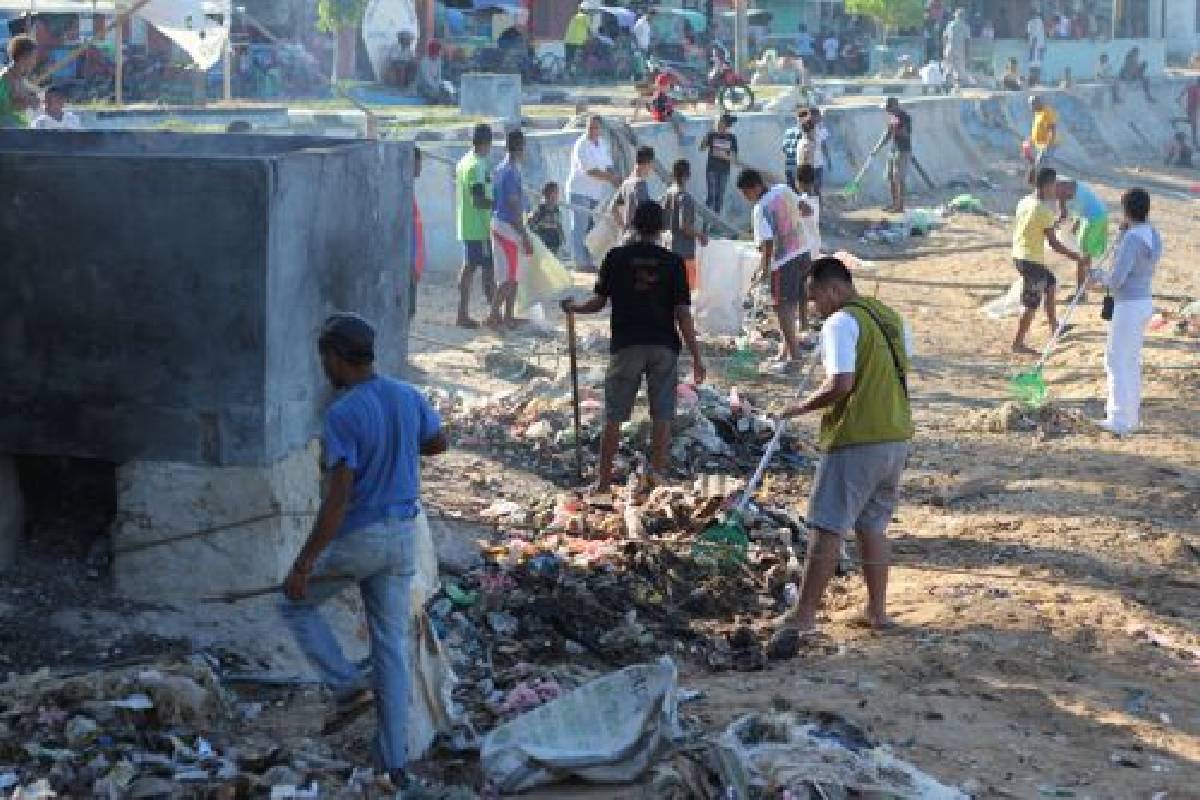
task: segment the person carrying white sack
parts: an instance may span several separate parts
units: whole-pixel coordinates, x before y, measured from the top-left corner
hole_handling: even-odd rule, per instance
[[[1124,192],[1121,201],[1124,219],[1121,225],[1122,234],[1116,246],[1111,271],[1092,270],[1092,280],[1107,287],[1112,309],[1105,355],[1105,364],[1108,382],[1107,414],[1105,419],[1097,422],[1098,426],[1117,436],[1130,434],[1138,428],[1140,415],[1142,351],[1146,328],[1153,314],[1152,280],[1163,251],[1162,237],[1148,221],[1150,198],[1146,189],[1134,188]]]

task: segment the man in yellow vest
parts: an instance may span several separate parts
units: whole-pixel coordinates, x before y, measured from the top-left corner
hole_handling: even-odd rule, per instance
[[[850,272],[838,258],[826,257],[814,262],[808,281],[808,296],[825,320],[821,333],[821,351],[827,379],[812,395],[782,414],[788,418],[823,409],[818,446],[824,451],[816,472],[807,518],[810,531],[807,561],[798,603],[781,618],[782,628],[803,634],[815,632],[818,605],[837,568],[843,535],[855,532],[868,593],[866,623],[879,630],[891,624],[885,609],[890,549],[885,533],[898,501],[900,481],[914,431],[907,389],[910,337],[902,317],[878,300],[857,294]]]

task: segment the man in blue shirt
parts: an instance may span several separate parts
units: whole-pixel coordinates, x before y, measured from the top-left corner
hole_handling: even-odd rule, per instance
[[[502,282],[494,297],[491,314],[487,322],[490,327],[514,327],[517,323],[514,314],[517,291],[521,273],[522,258],[532,256],[533,248],[531,238],[525,224],[526,205],[521,168],[524,156],[525,138],[520,130],[509,131],[506,140],[507,155],[494,173],[493,182],[495,199],[491,223],[491,236],[497,271],[500,275]]]
[[[374,372],[374,329],[357,314],[339,313],[326,320],[317,344],[326,377],[341,394],[326,412],[323,439],[327,487],[312,531],[285,580],[283,615],[301,648],[335,696],[340,717],[376,700],[379,728],[373,752],[398,787],[405,784],[409,679],[405,663],[411,582],[415,569],[414,536],[421,521],[419,456],[444,453],[448,446],[437,414],[416,388]],[[320,605],[354,582],[361,592],[369,626],[373,680],[369,682],[346,657],[319,609]]]

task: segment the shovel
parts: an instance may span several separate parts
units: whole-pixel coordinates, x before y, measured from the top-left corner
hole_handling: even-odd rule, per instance
[[[1009,381],[1010,392],[1021,402],[1032,409],[1042,408],[1048,397],[1048,389],[1043,373],[1044,367],[1057,344],[1065,333],[1069,322],[1090,284],[1090,280],[1084,280],[1080,284],[1071,302],[1060,321],[1057,329],[1045,347],[1039,359],[1032,369],[1015,374]],[[1105,260],[1111,256],[1111,248]]]

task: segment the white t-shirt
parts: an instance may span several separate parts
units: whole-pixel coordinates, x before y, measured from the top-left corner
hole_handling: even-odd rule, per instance
[[[649,50],[651,39],[651,26],[647,17],[642,15],[635,23],[632,29],[633,36],[638,46],[643,51]]]
[[[800,200],[804,201],[812,210],[812,216],[801,216],[801,222],[805,235],[805,245],[814,261],[820,254],[821,242],[819,229],[820,213],[820,198],[816,196],[811,196],[806,193],[799,196]]]
[[[1027,24],[1027,38],[1030,43],[1040,47],[1045,45],[1046,33],[1044,23],[1040,17],[1032,17]]]
[[[608,196],[611,190],[611,184],[587,174],[591,170],[611,170],[613,166],[612,156],[607,143],[603,137],[594,143],[585,135],[579,138],[572,151],[571,162],[571,169],[568,179],[566,189],[568,195],[577,194],[602,203]]]
[[[799,198],[787,185],[775,184],[756,203],[752,212],[752,226],[756,244],[760,247],[767,241],[773,241],[773,255],[770,267],[773,270],[809,251],[798,205]]]
[[[840,45],[838,39],[831,36],[824,40],[823,47],[826,61],[832,61],[837,60],[840,50]]]
[[[820,337],[822,360],[827,376],[839,374],[854,374],[856,366],[856,350],[860,329],[857,319],[846,311],[837,311],[823,322]],[[910,359],[914,351],[912,331],[908,323],[903,322],[903,332],[905,353]]]
[[[77,130],[81,129],[81,122],[77,115],[69,111],[64,111],[61,121],[56,119],[47,114],[43,113],[39,114],[30,124],[30,128],[44,130]]]
[[[927,86],[937,86],[944,85],[946,81],[946,75],[940,63],[935,61],[931,61],[921,68],[919,73],[922,83]]]

